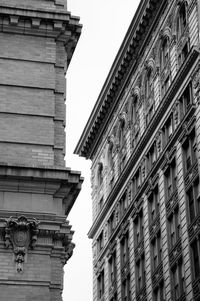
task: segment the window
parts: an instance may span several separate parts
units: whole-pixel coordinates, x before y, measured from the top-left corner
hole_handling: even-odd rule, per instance
[[[166,66],[166,65],[168,62],[170,58],[169,53],[169,38],[167,37],[165,37],[162,42],[161,49],[161,70],[163,70]]]
[[[98,210],[100,211],[102,209],[103,205],[103,197],[101,198],[100,199],[98,203]]]
[[[108,152],[108,166],[110,170],[112,170],[114,166],[113,157],[113,143],[111,142],[109,143]]]
[[[148,124],[153,116],[154,110],[154,97],[153,92],[154,94],[153,77],[153,72],[151,68],[147,71],[145,87],[146,106],[146,124]]]
[[[103,182],[103,164],[101,163],[99,163],[98,170],[98,186],[101,186]]]
[[[191,85],[188,85],[187,87],[180,98],[179,102],[180,104],[180,112],[181,120],[187,112],[190,104],[192,103],[192,92]]]
[[[174,121],[173,114],[171,114],[167,120],[162,130],[163,134],[163,144],[164,146],[167,145],[168,142],[172,135],[174,131]]]
[[[119,154],[119,165],[120,171],[121,173],[124,168],[125,166],[126,153],[125,148],[126,144],[125,133],[125,121],[123,120],[120,121],[119,138],[119,145],[120,149]]]
[[[119,137],[119,141],[120,147],[123,147],[125,142],[125,121],[123,120],[121,120],[120,123]]]
[[[171,271],[172,275],[172,286],[173,290],[174,300],[178,300],[185,291],[185,283],[184,268],[182,260],[180,260],[173,268]]]
[[[196,279],[200,276],[200,243],[199,239],[196,239],[192,242],[191,247],[192,263],[193,278]]]
[[[156,269],[161,262],[162,260],[162,250],[161,241],[160,232],[159,235],[153,239],[151,243],[152,255],[152,260],[153,272]]]
[[[149,203],[149,210],[150,222],[152,223],[156,218],[159,213],[159,194],[158,185],[156,185],[156,186],[151,193],[148,199]]]
[[[178,206],[173,213],[169,216],[168,220],[169,238],[170,248],[172,248],[176,243],[181,236],[181,232],[180,217]]]
[[[128,276],[122,283],[122,301],[127,301],[131,300],[130,298],[131,294],[130,289],[130,276]]]
[[[161,73],[161,82],[162,94],[164,95],[169,87],[171,79],[171,73],[170,75],[171,69],[169,66],[170,57],[169,46],[169,37],[165,37],[162,42],[161,47],[160,63]]]
[[[184,1],[179,10],[179,12],[177,18],[177,36],[178,40],[180,39],[183,34],[185,30],[187,25],[187,21],[186,8],[185,2]]]
[[[141,290],[145,284],[146,279],[145,270],[145,258],[143,254],[142,256],[136,263],[136,289],[138,293]]]
[[[151,171],[151,169],[153,166],[153,165],[156,161],[157,155],[157,151],[156,142],[154,142],[149,151],[147,154],[147,159],[148,171]]]
[[[141,184],[141,176],[142,178],[141,172],[141,168],[138,168],[138,169],[134,176],[132,180],[132,193],[133,197],[136,196],[136,195],[138,192],[140,188]]]
[[[114,251],[109,259],[109,283],[111,287],[114,283],[115,283],[117,275],[116,276],[117,271],[116,264],[116,251]]]
[[[126,191],[121,198],[120,201],[120,216],[122,217],[126,211],[128,206],[127,193]]]
[[[195,164],[197,160],[196,149],[196,143],[195,130],[194,128],[188,136],[183,145],[184,164],[184,167],[186,174],[187,172],[193,164]]]
[[[138,96],[134,95],[133,98],[132,105],[131,120],[133,123],[133,124],[136,123],[136,122],[138,118]]]
[[[113,294],[115,295],[109,300],[112,301],[117,301],[117,293]]]
[[[123,237],[120,244],[121,248],[121,267],[123,268],[127,263],[129,259],[129,235],[128,230],[125,235]]]
[[[104,270],[102,270],[99,274],[99,276],[97,278],[97,290],[98,300],[101,300],[104,294]]]
[[[97,240],[97,249],[98,253],[100,253],[104,246],[104,242],[103,231],[102,231],[99,236]]]
[[[135,232],[134,230],[135,234],[135,240],[136,246],[137,246],[143,237],[144,233],[144,225],[143,212],[141,209],[135,220],[134,219]]]
[[[190,224],[200,212],[200,206],[199,189],[199,180],[198,180],[194,182],[187,192],[187,200],[188,204],[189,214]]]
[[[177,29],[178,55],[178,62],[180,66],[185,60],[189,52],[189,42],[187,38],[183,44],[182,41],[182,37],[185,36],[186,36],[187,20],[187,14],[186,5],[184,1],[180,7],[177,17]]]
[[[146,99],[150,98],[152,96],[153,86],[153,73],[151,68],[149,68],[147,72],[146,78],[145,93]]]
[[[176,162],[174,158],[171,163],[169,165],[165,173],[165,179],[166,193],[166,197],[167,199],[170,198],[170,197],[177,188],[177,173]]]
[[[113,212],[110,217],[108,221],[108,232],[109,236],[111,236],[115,229],[115,212]]]
[[[164,285],[163,283],[159,283],[161,284],[157,287],[156,288],[153,292],[153,301],[164,301],[165,299],[165,294]]]

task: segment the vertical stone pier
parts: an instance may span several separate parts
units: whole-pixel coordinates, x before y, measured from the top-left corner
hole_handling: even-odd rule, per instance
[[[83,179],[79,173],[65,167],[65,96],[66,90],[65,75],[81,32],[81,26],[77,17],[73,17],[67,10],[66,0],[0,0],[0,301],[62,301],[63,266],[72,254],[74,246],[72,242],[73,231],[66,218],[72,207],[80,190]]]

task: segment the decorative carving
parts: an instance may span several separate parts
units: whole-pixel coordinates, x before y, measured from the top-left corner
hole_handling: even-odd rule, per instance
[[[6,221],[5,232],[5,247],[7,248],[11,245],[12,245],[15,256],[16,268],[19,273],[23,272],[23,264],[25,260],[25,256],[29,247],[34,248],[36,244],[38,232],[39,232],[38,228],[39,222],[35,219],[30,219],[28,220],[25,216],[21,216],[18,218],[11,217]]]

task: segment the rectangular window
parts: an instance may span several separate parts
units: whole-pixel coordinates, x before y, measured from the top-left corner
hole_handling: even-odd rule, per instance
[[[98,253],[100,253],[104,246],[104,242],[103,231],[102,231],[99,236],[97,240],[97,249]]]
[[[164,286],[162,282],[153,292],[153,301],[164,301],[165,299],[165,295]]]
[[[181,232],[180,217],[178,206],[173,212],[168,219],[168,223],[169,235],[170,248],[172,248],[176,243],[180,237],[181,236]]]
[[[193,129],[190,134],[187,138],[183,145],[184,164],[185,174],[190,169],[192,165],[196,163],[197,159],[196,150],[196,143],[195,130]]]
[[[120,213],[121,217],[123,216],[126,211],[128,206],[127,193],[126,191],[121,198],[120,201]]]
[[[158,236],[154,238],[155,239],[151,242],[152,256],[152,260],[153,272],[156,269],[161,262],[162,260],[162,251],[161,240],[160,233]]]
[[[112,301],[117,301],[117,293],[113,294],[115,295],[109,300]]]
[[[99,275],[97,279],[97,290],[98,300],[101,300],[104,294],[104,270],[102,270]]]
[[[142,289],[145,284],[146,279],[145,270],[145,259],[144,254],[136,263],[136,284],[137,292],[138,292]]]
[[[192,102],[192,92],[191,85],[188,85],[184,92],[183,93],[179,100],[180,108],[180,112],[181,120],[187,112],[189,107]]]
[[[129,259],[129,235],[128,230],[125,235],[123,237],[120,244],[121,246],[121,264],[122,268],[125,266]]]
[[[156,162],[157,156],[156,150],[157,152],[156,142],[154,142],[147,155],[147,167],[149,172],[153,166],[153,164]]]
[[[115,212],[112,212],[112,213],[108,221],[108,234],[110,237],[113,233],[115,229]]]
[[[130,294],[131,296],[130,289],[130,276],[129,276],[123,281],[122,286],[122,301],[129,301],[130,299]]]
[[[137,246],[143,237],[144,233],[144,223],[143,214],[143,210],[140,210],[140,211],[135,220],[134,219],[135,236],[135,240],[136,246]]]
[[[163,142],[164,146],[167,145],[168,142],[172,135],[174,131],[174,121],[173,114],[171,114],[165,123],[164,127],[162,128],[163,136]]]
[[[199,189],[199,180],[198,180],[194,182],[187,192],[187,198],[189,213],[190,222],[192,222],[195,218],[200,212],[200,206]]]
[[[165,177],[166,191],[166,197],[167,199],[170,198],[173,193],[177,188],[177,173],[176,160],[174,159],[169,165],[165,173]]]
[[[99,211],[102,209],[103,205],[103,197],[99,200],[98,207]]]
[[[116,279],[117,268],[116,265],[116,252],[115,250],[109,259],[109,283],[111,286],[115,283]]]
[[[150,222],[152,223],[156,218],[159,213],[159,195],[158,184],[153,190],[148,198],[149,204],[149,214]]]
[[[193,278],[195,279],[199,277],[200,275],[200,244],[199,240],[195,240],[191,245],[192,260],[192,264]]]
[[[179,261],[173,268],[171,272],[172,272],[172,285],[174,297],[174,300],[178,300],[185,291],[185,284],[184,267],[182,261]]]

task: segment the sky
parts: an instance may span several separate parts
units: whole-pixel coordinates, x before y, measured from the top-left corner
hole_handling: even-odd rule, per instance
[[[87,234],[92,224],[92,206],[90,182],[90,171],[91,163],[90,161],[73,154],[75,148],[81,135],[106,78],[131,21],[139,3],[139,0],[67,0],[67,6],[72,15],[80,17],[80,22],[83,26],[82,32],[67,72],[66,127],[66,166],[79,171],[85,179],[80,193],[68,217],[74,231],[73,241],[76,245],[73,255],[65,266],[64,281],[63,301],[92,301],[92,287],[93,283],[92,260],[92,241],[88,238]]]

